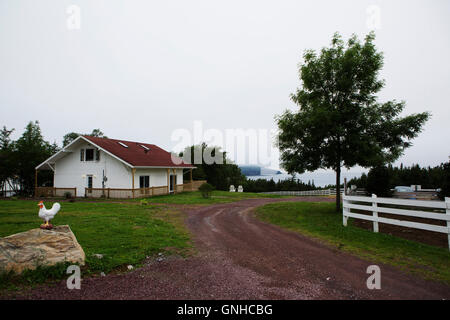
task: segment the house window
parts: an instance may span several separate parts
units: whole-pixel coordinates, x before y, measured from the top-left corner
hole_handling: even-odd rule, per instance
[[[89,188],[93,188],[93,177],[92,175],[88,175],[87,178],[87,187]]]
[[[84,161],[84,157],[85,153],[83,152],[86,150],[82,149],[80,151],[80,161]]]
[[[85,152],[85,161],[93,161],[94,159],[94,149],[86,149]]]
[[[95,153],[96,155],[95,160],[98,161],[100,160],[100,150],[98,149],[97,148]]]
[[[149,188],[149,176],[140,176],[139,183],[139,187],[142,188]]]

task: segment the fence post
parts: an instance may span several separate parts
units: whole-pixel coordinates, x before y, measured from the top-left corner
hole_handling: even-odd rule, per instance
[[[348,202],[348,201],[344,195],[343,200],[343,226],[347,226],[348,217],[346,216],[345,215],[346,210],[346,206]]]
[[[377,233],[379,232],[378,217],[377,204],[374,200],[372,203],[373,213],[373,217],[376,219],[373,222],[373,231]],[[372,199],[376,199],[378,197],[374,194],[372,194]]]
[[[449,217],[450,215],[450,197],[445,197],[446,211],[446,213]],[[447,221],[448,237],[448,241],[449,249],[450,251],[450,222],[448,219]]]

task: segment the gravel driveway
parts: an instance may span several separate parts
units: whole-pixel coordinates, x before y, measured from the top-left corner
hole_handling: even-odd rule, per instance
[[[87,278],[82,281],[81,290],[67,290],[64,281],[53,287],[47,286],[36,288],[23,298],[40,299],[237,299],[444,299],[450,299],[450,287],[408,275],[392,267],[381,265],[381,290],[369,290],[366,286],[368,262],[300,235],[257,220],[252,215],[252,209],[263,204],[279,201],[299,201],[299,199],[255,199],[192,209],[187,212],[187,225],[192,232],[198,253],[186,259],[174,257],[168,257],[159,262],[153,259],[142,268],[123,274]],[[327,198],[303,197],[300,201],[335,201]]]

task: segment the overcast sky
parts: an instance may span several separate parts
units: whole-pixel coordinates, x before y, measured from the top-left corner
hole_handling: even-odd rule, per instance
[[[170,150],[177,144],[170,139],[173,131],[180,128],[192,130],[194,121],[201,120],[205,129],[275,129],[274,116],[287,108],[296,108],[288,96],[299,86],[297,66],[305,49],[318,49],[329,45],[332,34],[337,31],[347,38],[354,33],[363,38],[369,31],[368,23],[373,22],[373,5],[380,9],[379,24],[375,24],[377,38],[376,45],[386,55],[382,76],[387,82],[379,97],[381,101],[391,99],[406,100],[406,113],[429,111],[433,114],[423,132],[397,163],[435,165],[448,160],[450,129],[449,103],[450,71],[450,1],[289,1],[212,1],[171,1],[55,0],[49,1],[0,0],[0,91],[1,125],[16,129],[14,139],[20,135],[29,120],[39,120],[45,139],[61,144],[63,134],[72,131],[84,133],[98,127],[111,138],[153,143]],[[73,23],[73,11],[66,12],[72,4],[80,8],[80,29]]]

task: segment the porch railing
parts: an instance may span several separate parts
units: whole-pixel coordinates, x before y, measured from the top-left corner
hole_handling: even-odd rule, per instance
[[[130,189],[122,188],[85,188],[85,197],[92,198],[114,198],[118,199],[133,198],[140,198],[168,194],[170,193],[167,186],[153,186],[155,187]],[[70,197],[77,197],[77,189],[75,188],[38,187],[35,187],[35,197],[66,197],[66,193],[70,193]],[[197,191],[200,185],[206,182],[204,179],[200,181],[195,181],[183,184],[176,185],[174,193]]]
[[[48,187],[36,187],[35,190],[35,197],[66,197],[66,193],[70,193],[70,197],[76,197],[77,195],[76,188],[72,188]]]
[[[161,195],[170,194],[169,190],[167,186],[153,186],[155,187],[129,189],[113,188],[85,188],[85,196],[91,198],[116,198],[120,199],[129,198],[140,198]],[[188,183],[176,185],[176,189],[172,191],[175,193],[193,191],[197,191],[200,185],[206,182],[204,179],[200,181],[193,181],[192,183]]]

